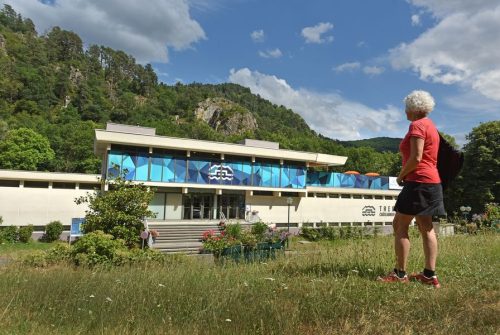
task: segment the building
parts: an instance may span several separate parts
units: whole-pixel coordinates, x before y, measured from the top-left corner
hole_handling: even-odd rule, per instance
[[[27,224],[44,225],[50,221],[59,220],[69,226],[71,218],[84,216],[85,207],[76,205],[73,199],[100,185],[98,179],[109,180],[121,174],[125,175],[126,179],[143,183],[157,189],[150,207],[157,216],[149,221],[158,224],[181,221],[196,223],[224,218],[236,221],[250,221],[258,217],[265,222],[285,226],[299,227],[304,226],[390,225],[394,214],[393,209],[399,188],[392,177],[329,172],[328,167],[344,165],[348,157],[280,149],[278,143],[245,139],[243,144],[235,144],[157,136],[154,128],[139,127],[108,123],[106,129],[95,130],[94,152],[103,160],[101,175],[68,174],[0,170],[0,214],[6,224],[23,225]]]

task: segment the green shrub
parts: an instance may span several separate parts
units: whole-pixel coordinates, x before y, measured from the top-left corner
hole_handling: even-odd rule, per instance
[[[103,233],[102,231],[94,231],[83,236],[77,241],[75,243],[71,251],[71,255],[72,259],[76,265],[94,266],[100,264],[113,264],[118,265],[123,264],[125,255],[124,252],[126,248],[124,240],[114,239],[112,235]]]
[[[31,225],[19,227],[18,233],[18,237],[19,241],[23,243],[27,243],[31,241],[32,237],[33,229],[34,231],[33,225],[29,224]]]
[[[234,224],[229,224],[225,226],[225,235],[230,238],[240,239],[242,234],[242,226],[238,223]]]
[[[15,243],[18,239],[18,227],[14,226],[8,226],[0,228],[0,241],[10,243]]]
[[[251,233],[256,236],[258,240],[262,240],[264,236],[264,234],[268,231],[269,227],[264,223],[261,221],[252,225],[251,229]]]
[[[53,242],[59,240],[60,237],[63,231],[63,224],[59,221],[53,221],[48,224],[47,224],[45,228],[45,232],[41,240],[48,243]]]
[[[330,240],[335,240],[339,238],[339,228],[333,227],[321,227],[319,231],[322,238],[323,238]]]
[[[319,240],[321,236],[320,233],[317,229],[310,227],[303,227],[300,234],[305,238],[310,241],[317,241]]]

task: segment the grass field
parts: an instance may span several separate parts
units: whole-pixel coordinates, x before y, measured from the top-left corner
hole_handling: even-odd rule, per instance
[[[375,282],[375,278],[393,268],[392,238],[388,237],[354,241],[325,242],[303,245],[295,242],[290,245],[293,251],[275,260],[259,264],[227,264],[220,266],[199,257],[174,257],[164,266],[141,266],[94,270],[61,266],[42,269],[27,268],[15,263],[0,267],[0,334],[496,334],[500,333],[500,234],[441,238],[438,274],[443,286],[439,291],[417,283],[403,284],[387,284]],[[419,239],[414,239],[409,270],[420,271],[423,258]]]

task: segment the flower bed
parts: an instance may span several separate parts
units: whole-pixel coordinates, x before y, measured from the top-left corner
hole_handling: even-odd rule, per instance
[[[222,226],[219,232],[213,230],[205,231],[202,238],[203,244],[203,250],[212,253],[217,261],[232,260],[238,262],[242,260],[246,262],[263,261],[275,258],[278,252],[284,252],[285,248],[285,243],[288,237],[288,233],[269,228],[266,224],[260,222],[253,225],[250,230],[243,230],[240,224],[233,224]]]

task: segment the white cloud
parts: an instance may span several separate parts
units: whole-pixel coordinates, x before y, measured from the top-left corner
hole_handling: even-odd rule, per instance
[[[53,5],[45,4],[36,0],[7,0],[14,9],[25,17],[31,18],[42,33],[54,26],[59,26],[64,29],[76,32],[86,44],[95,44],[104,45],[131,53],[139,62],[168,61],[168,48],[179,50],[190,48],[195,43],[206,38],[205,33],[199,23],[190,17],[188,0],[150,0],[146,4],[135,0],[56,0]]]
[[[323,35],[333,29],[333,24],[328,22],[324,23],[320,23],[315,26],[303,28],[301,34],[305,39],[307,43],[314,43],[318,44],[325,43],[333,41],[334,37],[330,35],[324,36]]]
[[[336,72],[352,71],[357,70],[360,68],[360,63],[358,62],[348,62],[335,67],[332,69]]]
[[[276,104],[285,106],[300,114],[311,127],[318,132],[331,138],[347,140],[378,136],[402,136],[404,129],[399,126],[403,112],[390,105],[380,109],[373,109],[361,103],[349,100],[336,93],[319,93],[302,88],[294,89],[284,80],[272,75],[263,74],[246,68],[236,70],[232,68],[228,80],[249,88],[254,93]]]
[[[250,34],[251,38],[254,42],[263,42],[265,38],[265,34],[263,30],[261,28],[260,30],[256,30],[254,31]]]
[[[402,44],[390,51],[390,55],[392,66],[397,69],[411,69],[417,73],[422,80],[444,84],[458,84],[472,89],[491,99],[500,101],[500,47],[500,5],[498,0],[410,0],[414,5],[425,7],[438,21],[436,25],[425,32],[412,42]]]
[[[412,26],[416,26],[420,25],[420,16],[416,14],[415,14],[411,16],[411,20]]]
[[[282,55],[281,49],[277,48],[273,50],[261,51],[259,51],[259,56],[265,58],[280,58]]]
[[[384,67],[374,66],[367,66],[363,67],[363,72],[366,74],[374,76],[374,75],[378,75],[384,72],[385,70],[385,68]]]

